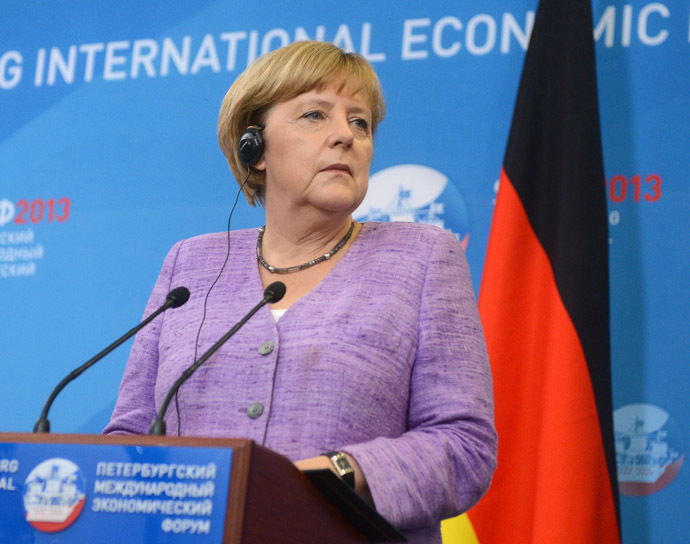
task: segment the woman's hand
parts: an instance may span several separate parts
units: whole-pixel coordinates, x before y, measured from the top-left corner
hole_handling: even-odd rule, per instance
[[[345,455],[354,471],[355,477],[355,492],[369,502],[373,504],[373,500],[364,475],[362,469],[354,458],[345,452]],[[295,465],[300,471],[309,470],[328,469],[338,475],[333,464],[329,458],[324,455],[297,461]]]

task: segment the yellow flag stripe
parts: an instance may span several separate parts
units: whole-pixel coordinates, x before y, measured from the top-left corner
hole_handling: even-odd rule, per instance
[[[447,519],[442,521],[441,526],[443,544],[480,544],[467,514],[463,514],[454,518]]]

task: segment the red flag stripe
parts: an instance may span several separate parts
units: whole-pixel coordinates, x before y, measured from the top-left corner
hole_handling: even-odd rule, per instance
[[[499,438],[498,469],[490,492],[469,514],[481,544],[511,542],[619,542],[614,502],[603,446],[598,413],[587,364],[579,338],[558,291],[549,259],[535,235],[521,201],[506,174],[502,172],[479,301],[490,359],[501,363],[493,366],[496,399],[511,399],[496,404],[496,419]],[[540,325],[547,318],[548,326]]]

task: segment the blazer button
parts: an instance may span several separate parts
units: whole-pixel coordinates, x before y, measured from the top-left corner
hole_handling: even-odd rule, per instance
[[[272,352],[274,348],[274,342],[269,340],[264,342],[260,345],[258,350],[260,354],[265,355],[266,355]]]
[[[255,419],[261,416],[263,412],[263,406],[260,402],[255,402],[250,404],[247,410],[247,414],[250,419]]]

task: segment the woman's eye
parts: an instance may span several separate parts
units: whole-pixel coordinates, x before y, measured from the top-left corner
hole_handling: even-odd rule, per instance
[[[359,128],[365,131],[367,131],[369,126],[369,124],[367,120],[362,118],[357,118],[353,120],[353,123]]]
[[[319,120],[323,118],[323,116],[322,112],[318,111],[311,111],[306,113],[303,117],[314,120]]]

